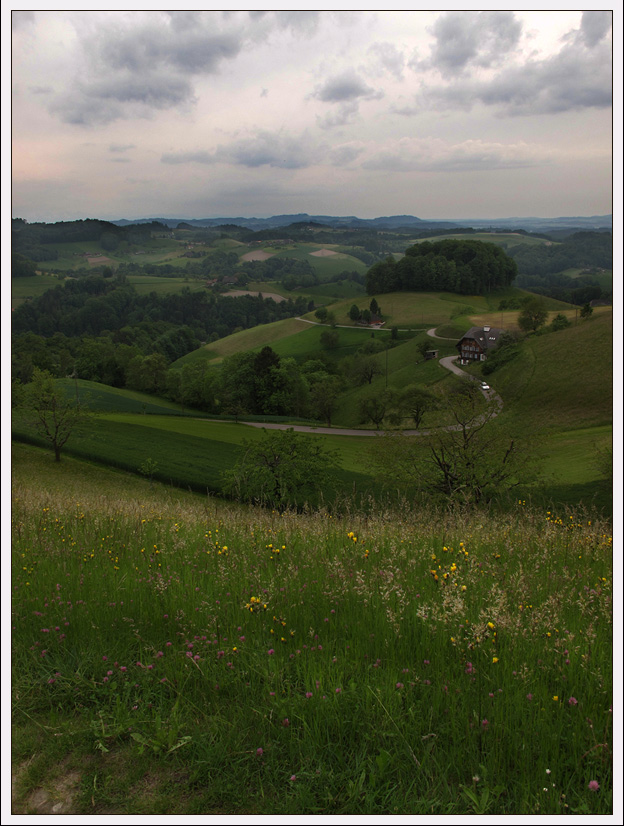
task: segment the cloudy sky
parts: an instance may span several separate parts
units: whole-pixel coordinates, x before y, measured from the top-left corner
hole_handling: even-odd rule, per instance
[[[612,12],[608,11],[41,11],[12,12],[12,214],[30,221],[99,218],[258,216],[300,212],[364,217],[411,214],[425,219],[606,214],[612,211]]]

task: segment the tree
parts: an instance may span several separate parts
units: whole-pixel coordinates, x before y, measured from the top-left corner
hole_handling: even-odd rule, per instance
[[[430,495],[440,495],[452,502],[472,506],[487,503],[496,496],[507,492],[529,478],[533,481],[535,439],[522,439],[494,420],[498,411],[496,401],[486,402],[476,388],[470,384],[459,393],[449,394],[444,406],[451,413],[453,424],[440,429],[428,438],[399,436],[387,437],[377,460],[382,471],[391,469],[393,480],[399,479]]]
[[[553,319],[550,325],[551,331],[558,331],[566,328],[571,326],[571,323],[568,318],[561,313],[558,313]]]
[[[375,426],[378,431],[386,415],[394,400],[390,392],[384,393],[370,393],[359,400],[359,407],[360,417],[365,421],[371,421]]]
[[[534,332],[545,323],[548,316],[543,300],[536,296],[526,300],[522,309],[518,316],[518,323],[521,329],[526,332]]]
[[[322,306],[315,311],[315,316],[321,323],[325,323],[328,315],[328,311],[326,307]]]
[[[341,390],[341,384],[337,377],[326,374],[326,377],[314,383],[310,392],[310,399],[311,411],[316,417],[325,421],[328,427],[331,427],[331,422],[332,416],[337,406]]]
[[[337,463],[336,455],[322,446],[322,439],[299,435],[290,429],[266,431],[260,442],[243,441],[244,452],[234,467],[223,474],[223,491],[243,501],[253,502],[282,510],[290,506],[302,506],[326,487],[332,476]]]
[[[358,386],[366,383],[371,384],[375,376],[383,374],[383,369],[374,356],[365,354],[357,354],[353,359],[351,363],[351,375],[354,381]]]
[[[349,318],[353,321],[357,321],[360,319],[361,313],[360,309],[356,304],[352,304],[352,305],[349,311]]]
[[[332,350],[337,348],[339,343],[339,332],[336,330],[324,330],[320,335],[320,343],[323,348],[328,350]]]
[[[581,308],[580,315],[581,319],[586,319],[590,317],[593,313],[593,309],[589,303],[587,303]]]
[[[26,417],[35,429],[50,445],[54,453],[56,462],[61,461],[61,452],[69,438],[87,422],[90,416],[85,404],[77,398],[68,398],[49,372],[34,368],[32,380],[25,388],[23,403]]]
[[[434,396],[430,392],[418,385],[413,384],[407,386],[399,393],[398,400],[398,408],[399,415],[403,418],[409,418],[413,419],[415,428],[418,429],[425,414],[436,407],[436,401]]]

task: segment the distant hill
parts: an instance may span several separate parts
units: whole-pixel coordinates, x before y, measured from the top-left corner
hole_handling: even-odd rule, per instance
[[[424,230],[460,227],[485,228],[493,230],[522,229],[532,231],[547,231],[577,229],[612,230],[612,215],[547,218],[531,217],[518,217],[487,219],[426,220],[410,215],[400,215],[363,219],[353,216],[312,215],[305,213],[276,215],[268,218],[244,217],[225,217],[192,219],[184,217],[175,218],[157,218],[121,219],[110,222],[118,226],[156,222],[171,227],[176,227],[181,223],[194,227],[217,227],[225,225],[234,225],[255,231],[285,227],[295,224],[313,223],[338,228],[366,228],[384,230],[404,228]]]

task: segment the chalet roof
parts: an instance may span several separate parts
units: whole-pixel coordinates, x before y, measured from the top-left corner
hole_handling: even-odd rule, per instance
[[[457,346],[459,346],[464,339],[472,339],[477,341],[481,348],[485,350],[497,346],[501,336],[505,331],[501,329],[492,327],[475,327],[470,328],[464,335]]]

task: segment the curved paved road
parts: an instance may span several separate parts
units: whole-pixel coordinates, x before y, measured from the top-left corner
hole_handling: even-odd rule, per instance
[[[384,436],[386,431],[377,431],[296,425],[244,421],[240,423],[260,428],[284,430],[291,429],[298,432],[302,432],[346,436]],[[439,360],[440,365],[466,380],[481,382],[478,378],[463,371],[456,363],[459,357],[458,355],[444,357]],[[497,416],[503,405],[501,397],[490,388],[486,390],[482,389],[485,398],[496,403],[497,410],[493,413],[493,417]],[[429,435],[433,430],[404,430],[400,431],[391,431],[410,436],[422,436]],[[429,330],[428,333],[431,337],[442,338],[434,335],[436,330]]]

